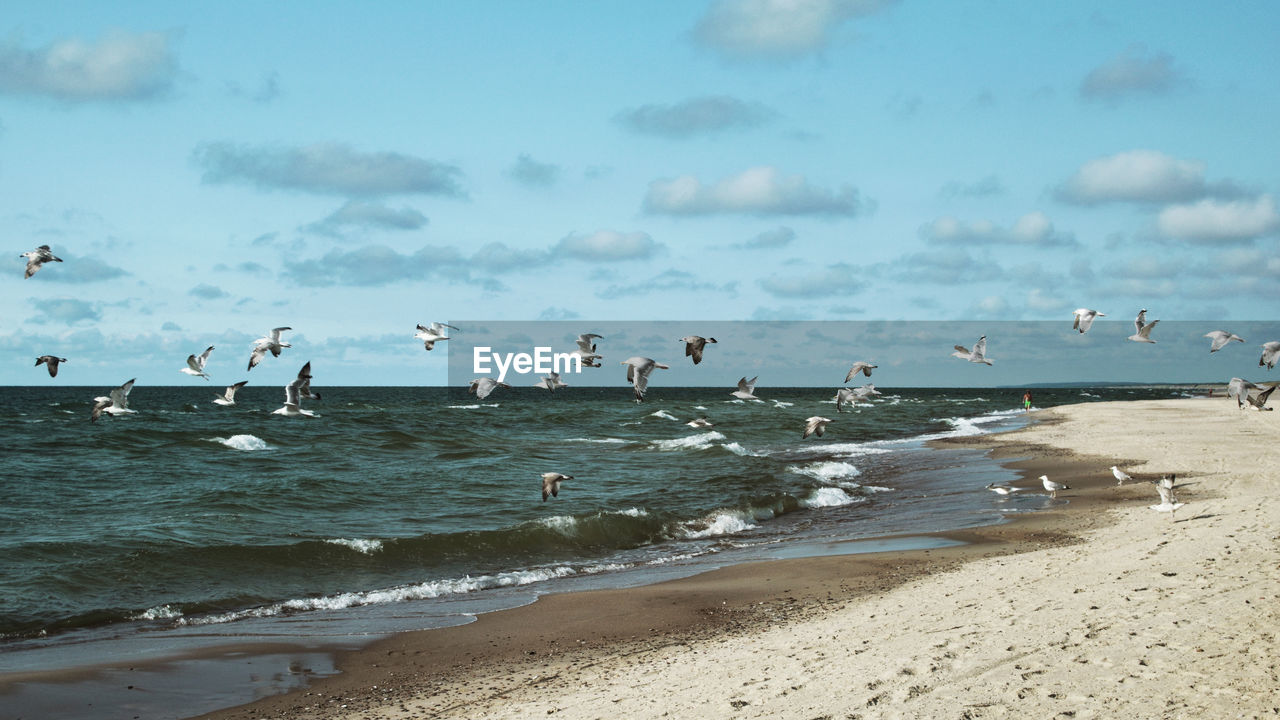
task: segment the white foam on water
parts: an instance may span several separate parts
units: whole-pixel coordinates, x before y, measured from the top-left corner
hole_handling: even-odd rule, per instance
[[[754,522],[755,515],[739,511],[721,511],[700,520],[683,523],[682,537],[686,539],[696,539],[726,535],[730,535],[758,527]]]
[[[539,519],[537,522],[543,526],[567,536],[571,536],[577,533],[578,520],[571,516],[558,515]]]
[[[679,419],[664,410],[658,410],[648,415],[651,417],[657,417],[675,421]]]
[[[130,617],[131,620],[139,621],[154,620],[165,620],[174,619],[182,617],[182,612],[178,609],[170,605],[163,605],[157,607],[151,608],[143,612]]]
[[[453,409],[478,409],[482,407],[500,407],[500,403],[492,403],[488,404],[479,404],[457,405],[447,405],[446,408]]]
[[[629,442],[627,440],[618,438],[569,438],[564,440],[564,442],[577,442],[618,444]]]
[[[690,449],[703,450],[711,447],[716,440],[722,440],[726,437],[718,431],[709,431],[709,432],[678,438],[663,440],[655,440],[650,442],[650,446],[658,450],[667,451]]]
[[[850,463],[837,461],[821,461],[802,466],[787,466],[787,471],[811,477],[824,482],[832,482],[839,479],[855,477],[861,474],[857,467]]]
[[[227,438],[210,438],[209,440],[213,442],[217,442],[227,447],[243,451],[250,451],[275,449],[263,440],[251,434],[238,434]]]
[[[829,507],[836,507],[865,502],[865,498],[849,495],[844,489],[836,487],[815,488],[809,496],[800,500],[801,505],[808,508]]]
[[[376,539],[353,539],[337,538],[335,539],[325,539],[325,543],[343,546],[364,554],[372,554],[382,549],[383,545],[383,541]]]

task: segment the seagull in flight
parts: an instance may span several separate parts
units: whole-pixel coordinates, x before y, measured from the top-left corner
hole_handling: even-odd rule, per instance
[[[510,388],[508,384],[493,379],[488,377],[482,377],[471,380],[469,384],[469,392],[475,394],[477,398],[482,400],[488,397],[497,387]]]
[[[1232,378],[1228,386],[1228,396],[1237,398],[1238,408],[1243,409],[1247,404],[1261,411],[1268,411],[1272,409],[1264,406],[1278,384],[1273,384],[1265,389],[1261,386],[1239,378]]]
[[[534,387],[543,388],[553,393],[557,389],[569,386],[560,380],[560,374],[556,372],[551,372],[549,376],[544,376]]]
[[[210,379],[204,369],[210,354],[214,350],[214,346],[210,346],[199,356],[189,355],[187,359],[187,367],[181,368],[180,372],[190,375],[202,377],[208,380]]]
[[[822,437],[827,424],[831,422],[831,419],[819,416],[813,416],[806,419],[806,423],[802,438],[806,439],[811,435],[815,435]]]
[[[1244,339],[1227,331],[1215,330],[1208,333],[1203,337],[1212,339],[1210,353],[1216,352],[1220,350],[1233,340],[1243,343]]]
[[[90,417],[90,421],[97,421],[104,412],[110,415],[130,413],[135,413],[136,411],[129,409],[127,399],[136,379],[131,379],[120,386],[111,390],[107,396],[99,396],[95,398]]]
[[[248,370],[252,370],[261,360],[269,350],[274,358],[279,356],[283,348],[291,347],[290,343],[281,341],[281,333],[292,329],[288,327],[278,327],[271,330],[269,334],[256,340],[248,365]]]
[[[431,322],[429,326],[425,326],[421,324],[417,325],[417,332],[414,337],[422,340],[427,351],[432,350],[436,342],[449,340],[445,333],[446,328],[455,330],[459,329],[455,327],[444,323],[435,322]]]
[[[1096,317],[1104,317],[1106,314],[1087,308],[1081,308],[1074,311],[1073,329],[1077,330],[1082,334],[1088,331]]]
[[[1149,323],[1146,322],[1146,309],[1139,310],[1135,323],[1135,334],[1125,338],[1130,341],[1154,344],[1156,341],[1150,339],[1151,330],[1155,327],[1159,320],[1154,320]]]
[[[754,390],[758,377],[753,377],[749,382],[744,376],[738,381],[736,390],[730,393],[733,397],[745,400],[760,400],[754,394]]]
[[[541,474],[542,480],[542,500],[545,502],[549,497],[558,497],[558,493],[562,482],[575,480],[573,476],[555,472],[546,472]]]
[[[991,367],[993,363],[986,358],[986,337],[982,336],[974,346],[973,350],[971,351],[963,346],[957,345],[954,346],[956,352],[952,352],[952,356],[975,363],[983,363]]]
[[[714,338],[704,338],[700,336],[692,335],[681,338],[680,341],[686,343],[685,354],[688,357],[692,357],[693,363],[696,365],[700,363],[702,359],[704,348],[707,343],[717,343],[718,341]]]
[[[238,390],[247,384],[247,379],[226,387],[222,396],[215,396],[213,402],[218,405],[225,406],[235,406],[235,395]]]
[[[1280,341],[1274,341],[1265,343],[1261,346],[1263,350],[1259,363],[1260,367],[1264,366],[1269,370],[1273,368],[1280,357]]]
[[[1123,485],[1125,481],[1133,480],[1131,476],[1118,468],[1119,467],[1114,465],[1110,468],[1113,475],[1117,480],[1117,485]]]
[[[585,333],[579,335],[576,341],[577,348],[570,354],[578,356],[581,360],[581,364],[586,367],[602,367],[598,361],[604,356],[596,354],[596,344],[592,341],[595,339],[604,339],[600,335],[592,333]]]
[[[319,393],[311,393],[310,386],[312,376],[310,372],[310,362],[308,361],[300,370],[295,380],[285,387],[285,400],[284,405],[272,413],[292,417],[316,417],[315,412],[301,408],[301,399],[306,398],[321,399]]]
[[[648,379],[651,372],[656,368],[669,369],[668,365],[658,363],[653,359],[636,356],[619,363],[627,366],[627,380],[633,384],[635,398],[636,402],[642,402],[648,386]]]
[[[1056,498],[1056,491],[1071,489],[1068,485],[1061,483],[1049,480],[1046,474],[1039,477],[1046,491],[1050,492],[1052,498]]]
[[[21,254],[19,257],[27,259],[24,279],[28,279],[38,271],[45,262],[64,262],[59,258],[54,255],[48,245],[41,245],[37,249]]]
[[[879,366],[863,361],[856,361],[848,372],[843,382],[847,383],[861,371],[866,377],[870,377],[873,369]]]
[[[50,377],[56,377],[58,370],[59,363],[66,362],[68,359],[50,355],[43,355],[36,358],[35,367],[45,362]]]
[[[843,412],[842,407],[847,404],[855,408],[858,396],[854,388],[839,388],[834,398],[838,412]]]

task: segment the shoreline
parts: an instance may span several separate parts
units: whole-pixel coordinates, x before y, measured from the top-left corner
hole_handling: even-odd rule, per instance
[[[1022,476],[1019,485],[1031,486],[1038,474],[1050,473],[1077,488],[1069,502],[1052,509],[1013,515],[1003,523],[964,530],[917,534],[963,542],[951,547],[756,561],[720,568],[692,576],[634,588],[545,594],[529,605],[484,614],[466,625],[398,634],[338,656],[339,674],[314,682],[309,688],[198,716],[203,720],[226,720],[254,717],[347,717],[375,707],[438,695],[451,698],[445,702],[423,704],[428,717],[466,708],[469,701],[456,701],[458,695],[497,698],[622,657],[651,653],[664,648],[687,648],[728,636],[748,636],[763,626],[802,622],[845,608],[848,604],[972,562],[1080,543],[1082,532],[1109,522],[1105,513],[1090,512],[1119,502],[1095,468],[1102,459],[1063,454],[1048,460],[1017,460],[1039,446],[994,440],[1023,432],[1026,428],[1006,432],[928,441],[936,447],[980,447]],[[1035,412],[1028,427],[1061,423],[1050,409]],[[1143,500],[1152,489],[1143,484]]]
[[[1192,446],[1207,421],[1244,444],[1280,438],[1277,423],[1264,413],[1239,414],[1226,401],[1198,399],[1089,404],[1040,411],[1041,422],[1007,433],[943,441],[987,448],[1020,473],[1025,487],[1042,473],[1072,485],[1066,504],[1005,523],[947,535],[974,541],[969,545],[929,550],[783,560],[735,566],[643,588],[543,596],[529,606],[489,614],[466,626],[402,634],[339,658],[342,673],[292,693],[201,716],[205,718],[567,716],[685,716],[810,717],[833,711],[855,715],[883,703],[912,703],[911,715],[989,717],[1008,714],[1158,717],[1272,712],[1271,694],[1280,687],[1274,653],[1280,573],[1274,566],[1271,505],[1253,500],[1279,451],[1266,447],[1241,477],[1223,476],[1225,459],[1211,457],[1208,469],[1197,467],[1194,453],[1214,451],[1215,434]],[[1156,493],[1143,481],[1117,488],[1106,467],[1117,461],[1139,479],[1177,471],[1186,508],[1174,522],[1148,509]],[[1106,415],[1094,456],[1075,453],[1083,416]],[[1115,427],[1131,415],[1148,430],[1142,436]],[[1236,614],[1222,617],[1225,602]]]

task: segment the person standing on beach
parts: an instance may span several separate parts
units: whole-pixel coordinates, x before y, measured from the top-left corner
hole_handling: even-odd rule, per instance
[[[1030,390],[1026,390],[1022,397],[1024,412],[1029,412],[1032,406],[1032,394]]]

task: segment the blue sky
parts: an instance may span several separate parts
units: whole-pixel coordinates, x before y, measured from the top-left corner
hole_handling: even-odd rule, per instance
[[[324,384],[434,384],[446,382],[446,360],[412,340],[416,323],[452,319],[507,321],[592,320],[1062,320],[1067,330],[1075,307],[1101,309],[1122,337],[1140,307],[1167,321],[1204,321],[1209,328],[1277,318],[1280,275],[1277,140],[1280,9],[1265,1],[1214,7],[1192,2],[1072,3],[791,0],[719,0],[710,2],[178,3],[8,3],[0,30],[0,229],[13,264],[0,286],[0,384],[204,383],[176,372],[188,354],[216,345],[209,366],[216,382],[284,383],[306,358]],[[243,373],[252,339],[286,324],[296,345],[280,362]],[[43,243],[64,259],[23,281],[20,254]],[[70,358],[55,381],[30,366],[44,352]]]

